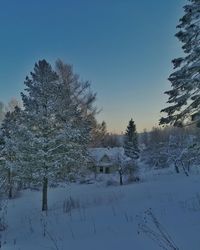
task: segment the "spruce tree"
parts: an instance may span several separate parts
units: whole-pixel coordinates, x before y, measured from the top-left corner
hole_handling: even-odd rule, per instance
[[[138,139],[137,133],[136,130],[136,126],[133,120],[134,119],[131,119],[127,127],[125,135],[124,146],[125,155],[131,158],[132,159],[138,159],[139,157]]]
[[[86,164],[87,158],[86,146],[89,140],[90,128],[90,115],[92,111],[92,103],[94,99],[90,93],[84,94],[87,87],[80,82],[78,77],[69,66],[66,70],[66,65],[60,63],[56,73],[52,68],[44,59],[35,64],[34,70],[29,78],[28,76],[25,81],[26,89],[26,93],[22,93],[22,97],[24,108],[23,117],[27,132],[25,135],[30,136],[29,142],[24,149],[21,160],[22,164],[23,172],[34,178],[34,181],[43,186],[42,199],[42,210],[48,210],[47,196],[48,184],[52,183],[72,174],[79,172],[80,168]],[[26,161],[30,160],[29,171],[27,169]],[[28,148],[29,153],[26,152]]]
[[[3,120],[5,115],[4,105],[3,102],[0,101],[0,124]]]
[[[0,154],[1,160],[0,164],[1,170],[1,176],[3,180],[4,184],[4,188],[8,193],[8,197],[11,198],[13,197],[13,188],[15,184],[19,181],[19,175],[17,174],[18,170],[18,163],[17,158],[20,151],[19,150],[18,144],[20,143],[19,120],[20,122],[19,116],[20,118],[21,111],[17,106],[13,112],[7,112],[1,126],[1,135],[0,133],[1,149]]]
[[[170,124],[174,125],[181,126],[187,123],[191,124],[192,122],[199,123],[200,113],[200,62],[200,42],[199,38],[200,30],[200,0],[189,0],[189,2],[184,8],[184,16],[180,20],[180,24],[176,27],[180,30],[175,35],[178,39],[183,45],[182,48],[185,55],[182,57],[172,60],[174,67],[175,71],[169,76],[169,80],[171,84],[172,89],[164,93],[169,96],[168,100],[169,106],[160,112],[167,112],[167,117],[162,117],[159,124]]]

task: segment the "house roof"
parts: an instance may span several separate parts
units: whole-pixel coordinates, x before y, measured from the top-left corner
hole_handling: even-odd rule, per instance
[[[117,159],[119,155],[123,156],[124,154],[124,148],[122,147],[115,147],[111,148],[90,148],[89,150],[89,154],[93,159],[94,160],[98,162],[102,160],[101,159],[105,156],[107,156],[111,161]]]

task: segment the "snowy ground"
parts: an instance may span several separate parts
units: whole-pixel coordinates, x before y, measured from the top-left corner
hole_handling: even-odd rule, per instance
[[[162,233],[169,234],[177,246],[181,250],[200,250],[200,175],[187,177],[181,174],[156,175],[150,176],[142,182],[124,186],[111,186],[107,187],[102,184],[73,184],[49,190],[49,211],[47,215],[40,211],[41,205],[41,193],[37,191],[23,191],[18,198],[8,201],[7,221],[8,227],[5,233],[1,236],[3,243],[2,249],[5,250],[51,250],[119,250],[124,249],[129,250],[153,250],[162,249],[159,244],[167,244]],[[151,215],[144,212],[150,209],[162,226],[152,221]],[[73,204],[69,202],[71,196],[73,200]],[[73,205],[73,209],[70,209],[69,203]],[[148,235],[154,237],[153,241]],[[174,249],[169,247],[165,249]]]

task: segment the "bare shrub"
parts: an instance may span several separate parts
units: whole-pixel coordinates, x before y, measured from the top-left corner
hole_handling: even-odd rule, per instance
[[[142,222],[138,224],[139,229],[138,232],[139,233],[143,233],[149,237],[159,245],[162,249],[167,250],[179,250],[179,248],[178,248],[169,234],[153,213],[151,209],[147,209],[149,210],[145,211],[144,217],[142,218]]]
[[[63,211],[64,213],[68,213],[71,214],[71,212],[73,209],[77,209],[80,208],[80,204],[79,200],[75,199],[70,196],[70,197],[65,199],[63,203]]]

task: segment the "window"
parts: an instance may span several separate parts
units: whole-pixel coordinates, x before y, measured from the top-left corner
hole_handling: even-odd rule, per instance
[[[100,167],[100,172],[103,173],[103,167]]]

